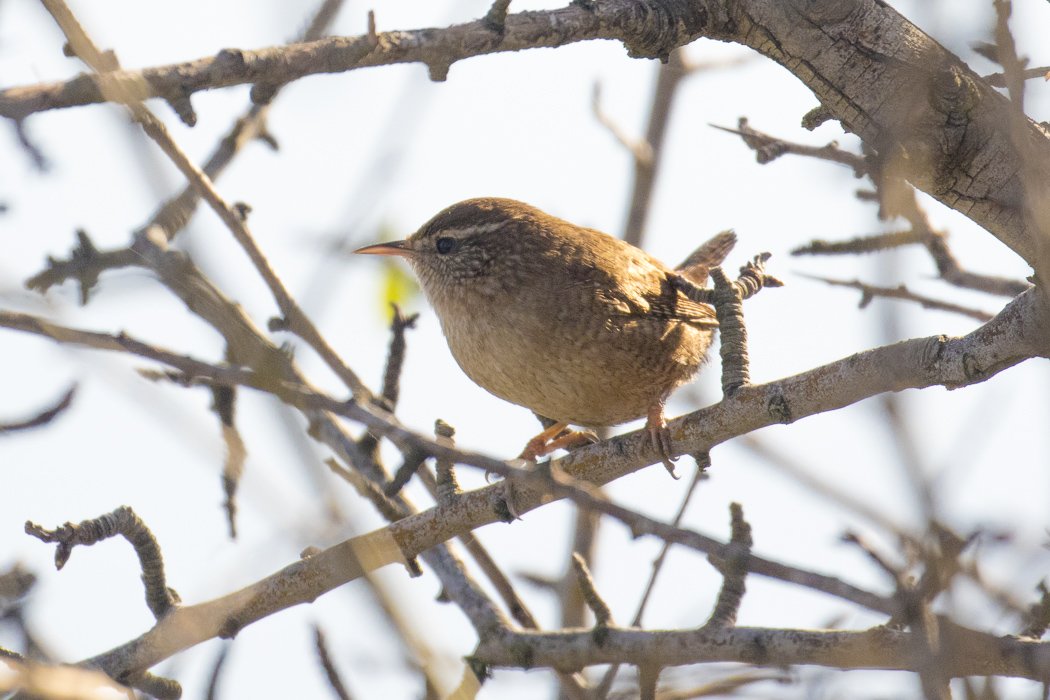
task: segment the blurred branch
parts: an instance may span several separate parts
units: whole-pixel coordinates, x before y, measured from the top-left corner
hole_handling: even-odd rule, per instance
[[[791,251],[791,255],[795,256],[808,255],[835,255],[860,254],[890,249],[912,244],[918,244],[923,242],[923,234],[913,229],[905,231],[897,231],[858,237],[842,241],[828,241],[816,239],[807,244],[796,248]]]
[[[863,283],[858,280],[846,281],[800,273],[800,276],[824,282],[832,286],[840,286],[856,289],[862,292],[862,297],[859,303],[860,308],[866,308],[874,298],[878,297],[915,302],[925,309],[939,310],[964,315],[985,323],[993,318],[992,314],[979,310],[947,302],[940,301],[910,292],[904,284],[894,287],[880,287]]]
[[[1025,80],[1024,69],[1028,59],[1018,59],[1014,38],[1008,26],[1008,20],[1011,14],[1012,9],[1010,0],[992,0],[997,19],[994,32],[996,51],[995,61],[1003,67],[1003,80],[1011,101],[1015,106],[1018,114],[1024,114],[1024,86]]]
[[[114,682],[103,673],[96,670],[80,668],[64,665],[48,665],[26,660],[7,658],[3,661],[12,672],[0,674],[0,693],[10,693],[19,690],[23,697],[42,698],[49,700],[111,700],[115,697],[127,697],[129,692],[127,688]]]
[[[924,244],[933,259],[941,278],[952,285],[1012,298],[1029,288],[1029,284],[993,276],[976,274],[963,270],[947,246],[945,234],[932,228],[925,212],[919,204],[913,187],[902,179],[898,173],[888,173],[880,167],[880,160],[842,151],[834,141],[823,147],[814,147],[783,140],[752,129],[742,116],[737,130],[714,126],[721,130],[740,135],[746,144],[755,151],[759,163],[765,164],[787,153],[812,157],[846,165],[852,168],[857,177],[869,174],[875,184],[880,205],[880,216],[899,215],[907,219],[913,228],[909,231],[894,232],[833,243],[817,240],[791,251],[793,255],[823,255],[863,253],[915,243]],[[892,190],[892,205],[887,207],[887,190]]]
[[[758,163],[767,164],[786,154],[800,155],[845,165],[853,170],[855,177],[862,177],[870,172],[870,167],[866,159],[862,156],[840,149],[837,142],[833,141],[822,147],[811,146],[783,140],[758,131],[750,127],[747,118],[739,117],[737,130],[712,124],[712,127],[741,137],[745,144],[755,152]]]
[[[636,158],[630,207],[623,235],[625,241],[637,247],[641,246],[656,180],[663,154],[663,147],[671,112],[673,99],[682,80],[690,74],[683,59],[681,48],[670,53],[667,61],[659,66],[656,84],[651,104],[645,143],[648,147],[648,158]]]
[[[26,420],[10,423],[0,423],[0,435],[24,430],[42,426],[49,423],[70,406],[77,389],[75,382],[66,392],[57,404],[40,412],[36,415]]]
[[[197,91],[251,83],[254,99],[265,99],[275,87],[312,74],[340,72],[368,66],[413,62],[426,64],[434,80],[444,80],[452,63],[468,57],[597,39],[621,40],[632,57],[667,58],[673,50],[701,36],[746,44],[784,66],[812,89],[821,103],[819,117],[809,116],[809,124],[836,118],[875,152],[895,142],[907,152],[928,154],[903,164],[901,175],[950,207],[959,210],[1004,242],[1048,278],[1040,242],[1043,236],[1031,217],[1018,216],[1018,203],[1043,201],[1042,193],[1026,190],[1045,186],[1048,177],[1017,178],[1016,173],[1030,170],[1024,163],[1050,163],[1050,142],[1033,120],[1014,116],[1019,111],[967,68],[963,62],[884,3],[865,13],[840,13],[834,5],[812,4],[799,12],[784,14],[762,0],[734,0],[732,12],[713,0],[606,0],[574,3],[560,9],[507,15],[503,33],[494,32],[484,19],[443,29],[374,33],[352,38],[343,37],[254,51],[227,49],[211,58],[139,71],[111,71],[70,81],[0,90],[0,115],[19,121],[34,112],[110,100],[133,102],[156,96],[168,100],[184,118],[190,96]],[[893,53],[900,36],[910,36],[908,56],[891,64],[882,58]],[[847,66],[840,59],[844,47],[851,47],[853,59]],[[901,132],[900,115],[907,115],[912,128]],[[733,21],[729,17],[747,16],[748,22]],[[977,163],[994,163],[994,167],[970,167]],[[913,85],[915,90],[899,90],[902,84]],[[856,74],[868,75],[868,80],[856,81]]]
[[[338,671],[335,667],[327,648],[326,637],[319,626],[314,625],[315,641],[316,650],[320,661],[332,688],[339,700],[352,700],[352,697],[348,691]]]
[[[663,567],[673,543],[665,540],[660,552],[653,562],[651,572],[630,627],[641,627],[644,613],[655,587],[657,579]],[[698,484],[708,477],[706,470],[711,466],[710,454],[706,452],[695,456],[697,467],[674,518],[670,523],[672,527],[678,528]],[[619,670],[619,665],[615,664],[609,667],[595,691],[595,700],[604,700],[611,689]]]
[[[745,581],[748,570],[748,561],[753,545],[751,526],[743,517],[743,510],[739,503],[730,503],[731,523],[731,538],[726,550],[726,555],[709,556],[709,560],[723,576],[723,583],[712,612],[704,627],[708,629],[728,629],[734,627],[745,590]]]
[[[1040,67],[1026,69],[1021,72],[1021,76],[1025,80],[1040,78],[1045,80],[1050,73],[1050,66],[1042,66]],[[995,73],[981,77],[989,84],[995,87],[1008,87],[1005,73]]]
[[[728,61],[686,62],[683,47],[671,51],[666,62],[660,64],[651,103],[648,124],[644,141],[632,148],[628,142],[620,140],[634,152],[634,180],[629,210],[622,239],[637,247],[641,247],[656,181],[664,151],[664,143],[674,97],[683,80],[700,72],[736,66],[752,60],[751,56]],[[603,118],[598,107],[596,87],[595,100],[595,111],[602,122],[620,138],[618,131]]]
[[[86,305],[91,291],[97,283],[99,276],[103,271],[141,264],[141,257],[131,248],[124,248],[112,251],[99,251],[94,245],[86,231],[81,229],[76,232],[78,242],[71,252],[68,260],[58,260],[48,255],[48,265],[44,270],[27,280],[25,284],[28,289],[44,293],[52,286],[63,283],[66,279],[76,279],[80,288],[80,304]]]
[[[125,104],[146,133],[154,140],[227,226],[244,250],[271,291],[284,317],[280,323],[281,328],[291,331],[307,342],[351,390],[357,398],[368,400],[372,394],[331,348],[289,294],[254,241],[245,224],[248,208],[243,205],[229,206],[213,187],[211,179],[196,166],[175,144],[164,124],[136,99],[130,86],[120,83],[104,83],[105,72],[117,67],[117,59],[112,52],[101,53],[62,0],[42,0],[67,37],[75,53],[99,73],[100,85],[104,84],[114,99]],[[188,93],[168,98],[173,105],[185,102],[184,109],[188,109]]]
[[[865,631],[774,630],[743,627],[716,630],[658,631],[654,632],[610,627],[602,645],[594,645],[590,630],[552,633],[514,632],[501,639],[482,642],[472,657],[494,667],[518,668],[525,654],[531,666],[573,669],[590,665],[620,662],[637,665],[652,663],[656,658],[664,667],[715,661],[726,661],[758,665],[783,666],[798,664],[818,665],[830,668],[918,671],[912,643],[916,633],[895,631],[880,627]],[[941,619],[941,657],[946,675],[951,678],[976,675],[994,675],[1027,678],[1041,682],[1050,681],[1050,643],[979,633]],[[768,654],[756,655],[755,649],[767,650]]]
[[[231,645],[228,643],[223,644],[214,662],[210,676],[207,691],[205,696],[205,700],[216,700],[217,696],[219,681],[226,668],[226,662],[229,657],[229,653]]]
[[[719,551],[726,546],[704,537],[664,525],[610,504],[569,482],[511,468],[505,463],[455,449],[405,430],[374,406],[340,402],[307,391],[296,385],[269,379],[260,383],[300,408],[332,411],[362,422],[403,449],[420,448],[437,457],[471,465],[506,476],[509,481],[456,497],[452,502],[403,519],[383,529],[342,543],[241,591],[209,603],[174,610],[140,640],[95,659],[106,670],[144,669],[188,646],[225,632],[233,620],[239,627],[292,604],[307,601],[382,564],[410,558],[455,535],[536,507],[555,497],[570,496],[579,504],[624,518],[636,533],[648,532],[707,551]],[[1022,329],[1047,328],[1034,321],[1040,316],[1039,297],[1030,291],[1009,304],[992,322],[961,339],[936,338],[908,341],[877,349],[778,382],[742,387],[733,397],[670,424],[676,446],[693,453],[773,422],[777,415],[792,420],[852,403],[883,391],[941,383],[952,386],[978,382],[1037,352]],[[552,465],[551,477],[564,472],[601,484],[656,461],[653,448],[642,449],[640,431],[577,450]],[[845,594],[849,587],[815,583],[829,579],[750,557],[748,570]],[[100,338],[122,351],[128,348],[105,334],[85,334],[52,325],[46,332],[21,321],[17,326],[68,342]],[[194,363],[195,377],[217,376],[250,386],[259,383],[256,373],[232,368],[207,369],[204,363]],[[1,326],[23,315],[1,313]],[[355,552],[376,551],[363,565]],[[873,597],[868,604],[889,611]],[[847,598],[859,600],[856,593],[846,593]]]

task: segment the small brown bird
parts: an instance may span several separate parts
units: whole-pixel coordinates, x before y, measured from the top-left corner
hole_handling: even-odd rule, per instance
[[[462,369],[477,384],[497,396],[552,420],[554,424],[528,443],[521,457],[534,460],[559,448],[588,443],[593,436],[566,430],[569,424],[590,428],[610,426],[646,416],[648,433],[673,476],[672,447],[662,408],[671,392],[697,375],[717,325],[712,307],[689,300],[671,282],[676,274],[703,286],[711,268],[721,263],[735,243],[735,234],[723,231],[702,246],[674,271],[636,247],[598,231],[568,223],[521,202],[499,198],[478,198],[455,204],[433,218],[406,240],[368,246],[356,253],[402,256],[410,263],[437,314],[452,354]]]

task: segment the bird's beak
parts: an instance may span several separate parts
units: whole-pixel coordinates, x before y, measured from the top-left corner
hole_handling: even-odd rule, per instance
[[[414,254],[407,240],[376,244],[367,246],[354,251],[355,254],[388,255],[394,255],[404,257],[409,257]]]

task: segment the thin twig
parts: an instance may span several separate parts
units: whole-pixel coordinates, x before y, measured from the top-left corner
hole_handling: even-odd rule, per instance
[[[1032,79],[1041,78],[1045,80],[1050,73],[1050,66],[1040,66],[1042,67],[1031,68],[1021,71],[1021,78],[1026,81]],[[982,77],[986,82],[995,87],[1007,87],[1007,81],[1005,73],[994,73]]]
[[[294,333],[307,342],[350,389],[357,400],[366,401],[371,400],[372,394],[351,369],[343,362],[292,298],[256,244],[246,226],[244,219],[235,207],[228,205],[216,191],[211,181],[176,145],[163,124],[143,108],[135,110],[139,122],[147,134],[156,141],[161,148],[219,216],[248,255],[254,266],[269,288],[284,317],[279,324],[281,328]]]
[[[127,104],[135,119],[143,129],[162,149],[229,228],[269,287],[284,316],[284,327],[303,338],[348,386],[358,400],[371,400],[372,394],[330,347],[292,298],[254,242],[244,223],[244,209],[228,205],[215,190],[210,179],[175,144],[164,125],[146,107],[131,96],[130,85],[104,83],[117,94],[116,100]],[[87,35],[62,0],[45,0],[46,4],[79,56],[100,73],[111,66],[107,61],[103,66],[102,54]]]
[[[950,284],[961,287],[1009,297],[1014,297],[1031,287],[1025,283],[998,277],[973,273],[963,270],[947,246],[944,233],[933,229],[925,212],[918,203],[914,188],[899,176],[878,168],[880,160],[843,151],[833,142],[821,148],[790,142],[756,131],[748,126],[746,118],[741,118],[739,129],[735,130],[717,126],[715,128],[740,135],[748,146],[755,150],[759,163],[767,163],[786,153],[802,155],[844,164],[852,168],[857,177],[868,175],[876,186],[875,198],[880,204],[880,216],[890,212],[908,219],[912,230],[853,239],[845,242],[831,243],[816,241],[795,250],[792,254],[830,254],[863,253],[917,242],[924,244],[936,264],[940,277]],[[892,207],[886,208],[891,199]]]
[[[1016,45],[1008,23],[1012,8],[1010,0],[993,0],[993,4],[996,14],[996,24],[994,32],[997,53],[996,60],[1003,68],[1004,81],[1011,101],[1014,105],[1018,114],[1024,115],[1024,93],[1025,81],[1024,70],[1027,60],[1019,59],[1016,52]]]
[[[589,569],[583,557],[578,553],[574,552],[572,558],[573,569],[575,574],[576,581],[581,590],[585,602],[595,616],[596,627],[603,628],[613,623],[611,610],[608,605],[601,597],[598,592]]]
[[[25,526],[26,533],[48,543],[58,543],[55,556],[56,567],[61,570],[69,558],[75,545],[89,546],[120,534],[133,546],[140,562],[147,603],[154,616],[159,619],[171,612],[180,601],[176,592],[167,586],[159,543],[144,522],[128,506],[123,506],[108,514],[76,524],[68,523],[51,531],[28,521]]]
[[[503,34],[511,0],[495,0],[490,8],[483,21],[485,25],[493,31],[501,35]]]
[[[644,613],[653,591],[657,580],[672,546],[671,542],[665,540],[659,554],[652,564],[652,569],[647,583],[631,623],[630,627],[641,627]],[[696,457],[697,468],[683,498],[674,518],[671,522],[672,527],[680,527],[685,512],[699,482],[707,477],[706,469],[711,465],[710,454],[706,452]],[[604,700],[611,689],[620,667],[618,664],[612,664],[594,691],[595,700]]]
[[[9,423],[0,423],[0,435],[30,429],[48,424],[68,408],[71,404],[77,390],[77,384],[74,383],[57,403],[49,408],[45,409],[34,416],[25,420]]]
[[[348,691],[338,671],[335,667],[327,648],[326,638],[320,627],[315,623],[314,628],[316,650],[320,661],[328,679],[330,685],[340,700],[352,700],[352,696]]]
[[[857,237],[843,241],[828,241],[816,239],[805,245],[797,247],[790,252],[794,256],[809,255],[847,255],[860,254],[890,249],[912,244],[924,243],[925,234],[914,229],[910,229],[906,231],[897,231]]]
[[[217,700],[219,681],[226,666],[226,661],[229,657],[231,643],[225,643],[222,646],[214,662],[209,679],[205,700]]]
[[[896,287],[881,287],[867,284],[857,280],[847,281],[800,273],[799,276],[824,282],[832,286],[838,286],[856,289],[863,293],[859,304],[860,308],[866,308],[875,297],[885,298],[916,302],[924,309],[939,310],[963,315],[985,323],[993,318],[993,314],[948,302],[941,301],[911,292],[903,284]]]
[[[806,156],[841,164],[851,168],[857,178],[869,173],[868,161],[862,156],[840,149],[837,143],[833,141],[822,147],[817,147],[785,141],[750,128],[747,118],[741,117],[738,121],[738,128],[734,129],[713,124],[709,125],[717,129],[740,136],[748,147],[755,151],[759,164],[766,164],[785,154],[792,154]]]
[[[747,573],[747,560],[750,555],[753,544],[750,525],[744,520],[742,507],[736,502],[730,504],[731,520],[731,539],[727,549],[731,552],[725,557],[709,557],[712,563],[723,574],[723,584],[717,597],[715,605],[705,627],[709,629],[724,629],[734,627],[745,590],[745,581]]]
[[[650,206],[664,149],[664,142],[674,97],[683,79],[691,74],[685,63],[682,49],[676,49],[669,54],[668,60],[657,67],[657,79],[650,108],[649,119],[644,142],[648,148],[648,158],[635,158],[634,177],[630,206],[622,238],[633,246],[641,247]]]

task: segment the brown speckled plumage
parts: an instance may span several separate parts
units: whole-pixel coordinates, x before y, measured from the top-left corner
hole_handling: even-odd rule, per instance
[[[690,380],[699,370],[717,325],[712,307],[692,302],[671,286],[668,277],[676,273],[644,252],[614,237],[560,220],[526,204],[507,199],[481,198],[458,203],[438,214],[404,242],[363,252],[397,253],[409,260],[438,316],[453,355],[468,377],[495,395],[560,422],[589,427],[611,426],[648,415],[676,387]],[[709,266],[718,264],[732,246],[733,234],[722,234],[687,261],[692,265],[679,273],[703,284]]]

